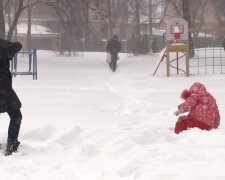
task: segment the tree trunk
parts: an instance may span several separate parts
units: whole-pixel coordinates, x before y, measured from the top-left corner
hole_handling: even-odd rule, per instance
[[[7,14],[8,26],[9,28],[11,25],[11,3],[7,3],[6,10],[5,10]]]
[[[84,35],[86,43],[88,40],[89,42],[89,32],[90,34],[89,30],[90,32],[89,27],[89,10],[87,5],[84,7],[85,11],[85,35]],[[86,0],[86,3],[89,4],[90,3],[89,0]]]
[[[28,9],[28,16],[27,31],[27,48],[26,46],[27,50],[27,51],[31,51],[31,26],[32,26],[31,22],[32,10],[32,6],[29,6]],[[29,0],[29,4],[30,2],[30,0]]]
[[[3,9],[4,9],[3,6],[3,1],[0,1],[0,37],[1,39],[5,39],[5,23]]]
[[[153,29],[152,22],[152,0],[149,0],[149,51],[153,50],[152,49],[152,40],[153,42],[152,35],[152,27]]]
[[[108,11],[107,9],[109,18],[108,27],[108,36],[111,37],[113,36],[112,25],[112,5],[111,0],[107,0],[107,7]]]
[[[123,52],[127,52],[127,34],[126,30],[127,32],[128,20],[128,3],[127,1],[123,1],[122,3],[121,1],[119,5],[122,9],[121,13],[120,26],[120,37],[122,44],[122,50]]]
[[[134,53],[139,54],[139,50],[140,38],[140,4],[139,0],[135,0],[135,48],[136,46],[135,50],[136,52]]]
[[[13,33],[16,27],[21,13],[23,9],[23,4],[24,0],[19,0],[18,7],[15,13],[15,14],[12,24],[9,29],[7,37],[7,40],[11,40],[12,38]]]
[[[191,28],[191,21],[189,7],[189,0],[182,0],[182,7],[183,15],[183,19],[185,19],[188,23],[189,28]],[[194,56],[194,47],[192,37],[190,32],[189,35],[189,56],[190,58]]]

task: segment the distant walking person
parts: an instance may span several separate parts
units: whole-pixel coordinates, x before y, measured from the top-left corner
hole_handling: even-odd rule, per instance
[[[20,109],[21,107],[21,103],[15,92],[12,87],[12,76],[10,70],[9,71],[10,66],[10,62],[9,62],[13,57],[13,56],[21,50],[22,46],[19,42],[12,43],[12,42],[0,39],[0,113],[2,113],[7,112],[10,118],[10,121],[8,129],[8,133],[7,146],[5,152],[5,156],[10,155],[14,152],[16,152],[20,143],[18,140],[18,138],[22,116]]]
[[[119,53],[121,49],[121,45],[119,41],[118,40],[118,36],[116,35],[114,35],[113,38],[108,41],[106,48],[106,52],[109,53],[110,53],[111,57],[111,62],[109,64],[110,67],[113,72],[115,72],[117,66],[118,54]]]

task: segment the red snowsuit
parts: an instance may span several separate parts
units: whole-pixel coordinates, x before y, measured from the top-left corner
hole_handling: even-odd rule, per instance
[[[214,128],[218,128],[218,127],[220,123],[220,116],[216,101],[212,95],[206,91],[206,89],[204,85],[200,83],[196,82],[191,87],[188,92],[188,90],[183,91],[181,97],[186,100],[185,101],[185,102],[179,105],[177,108],[183,112],[189,112],[187,116],[180,116],[176,124],[175,129],[175,133],[179,134],[181,132],[188,129],[189,128],[197,127],[203,130],[209,130]]]

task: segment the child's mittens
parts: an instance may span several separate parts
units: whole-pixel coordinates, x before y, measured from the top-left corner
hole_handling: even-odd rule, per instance
[[[183,113],[184,112],[180,109],[178,109],[175,113],[174,111],[174,115],[177,116]]]

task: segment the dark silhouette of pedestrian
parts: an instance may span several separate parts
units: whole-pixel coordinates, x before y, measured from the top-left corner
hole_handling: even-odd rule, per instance
[[[14,56],[14,55],[20,51],[22,47],[21,43],[17,42],[12,42],[0,39],[0,113],[8,113],[9,117],[10,117],[10,121],[8,129],[8,133],[7,146],[5,151],[5,155],[10,155],[14,152],[16,152],[20,143],[18,140],[18,136],[19,134],[22,117],[21,110],[20,112],[21,104],[21,103],[18,97],[12,87],[12,76],[10,70],[9,71],[10,65],[10,61]]]
[[[115,72],[115,71],[117,67],[118,54],[121,50],[121,45],[118,39],[118,36],[116,35],[114,35],[112,39],[108,40],[108,42],[106,48],[106,52],[109,53],[110,53],[111,57],[111,62],[109,64],[110,67],[113,72]]]

